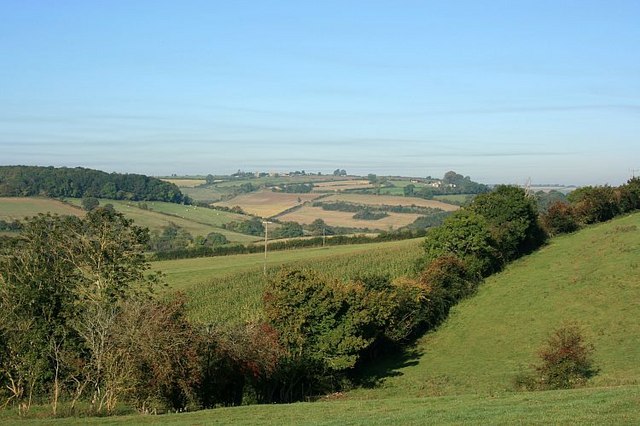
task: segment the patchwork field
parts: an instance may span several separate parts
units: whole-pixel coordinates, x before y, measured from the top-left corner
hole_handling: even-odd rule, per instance
[[[63,215],[67,215],[84,216],[84,211],[79,207],[75,207],[55,199],[47,198],[0,197],[0,219],[10,221],[27,217],[35,216],[40,213],[48,213]]]
[[[372,205],[380,205],[415,206],[435,208],[447,211],[454,211],[459,209],[459,207],[441,201],[410,197],[398,196],[377,195],[359,194],[334,194],[323,199],[324,202],[341,201],[357,204]]]
[[[230,200],[216,203],[214,205],[229,207],[239,206],[244,211],[250,214],[266,218],[275,216],[284,211],[308,201],[312,201],[320,196],[320,194],[302,194],[275,192],[266,189],[259,191],[240,195]]]
[[[411,224],[420,216],[419,214],[391,213],[388,216],[378,220],[369,220],[353,219],[354,212],[348,212],[324,210],[320,207],[305,206],[278,217],[278,220],[285,221],[292,221],[304,224],[309,224],[320,217],[329,226],[357,228],[366,228],[386,231],[396,229]]]

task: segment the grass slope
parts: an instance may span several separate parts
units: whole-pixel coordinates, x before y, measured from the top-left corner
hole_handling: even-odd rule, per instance
[[[122,424],[139,425],[199,425],[222,424],[247,425],[374,425],[385,424],[408,425],[441,424],[600,424],[632,425],[640,423],[640,412],[637,408],[640,395],[640,386],[587,389],[497,395],[490,398],[474,395],[376,400],[341,400],[283,405],[258,405],[200,411],[192,413],[172,414],[157,416],[134,415],[113,417],[69,418],[50,420],[33,418],[22,420],[18,424],[54,425],[58,424],[73,425],[96,424],[109,425]],[[10,411],[0,415],[0,423],[4,418],[15,421],[16,417]]]
[[[612,386],[624,384],[640,384],[640,256],[640,213],[585,229],[575,234],[557,238],[541,250],[510,265],[505,271],[490,278],[479,289],[478,294],[455,307],[448,320],[439,330],[426,336],[418,342],[415,359],[404,360],[405,366],[399,368],[393,360],[378,366],[379,377],[385,377],[380,388],[356,390],[349,395],[356,398],[414,397],[471,393],[489,394],[510,389],[512,377],[536,361],[535,353],[554,329],[566,321],[575,321],[582,326],[588,339],[595,345],[596,362],[601,371],[590,383],[594,386]]]
[[[23,197],[0,197],[0,220],[12,221],[15,220],[21,220],[27,217],[36,216],[40,213],[49,213],[63,215],[67,215],[84,216],[84,212],[81,208],[72,206],[55,199],[34,197],[27,198]]]

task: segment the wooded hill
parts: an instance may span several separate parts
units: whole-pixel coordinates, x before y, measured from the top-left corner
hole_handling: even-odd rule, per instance
[[[189,199],[180,190],[176,185],[156,178],[138,174],[107,173],[102,171],[79,167],[75,168],[61,168],[33,166],[0,166],[0,196],[5,197],[16,196],[20,197],[27,196],[69,197],[77,198],[92,197],[120,200],[147,201],[163,201],[175,203],[188,203]]]

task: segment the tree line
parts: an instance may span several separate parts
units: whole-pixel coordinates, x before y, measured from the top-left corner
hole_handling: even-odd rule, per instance
[[[162,201],[176,203],[190,203],[189,198],[183,194],[176,185],[156,178],[138,174],[107,173],[102,171],[84,168],[62,168],[31,166],[0,166],[0,196],[9,196],[24,197],[28,196],[69,197],[76,198],[91,197],[121,200],[148,201]]]

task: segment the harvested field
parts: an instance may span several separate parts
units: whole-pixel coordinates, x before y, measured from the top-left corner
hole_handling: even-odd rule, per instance
[[[191,188],[196,187],[205,183],[206,183],[206,181],[202,179],[161,179],[166,182],[172,183],[181,188]]]
[[[359,189],[369,189],[375,187],[367,180],[339,180],[341,181],[319,182],[314,184],[313,192],[336,192],[344,190]]]
[[[323,202],[330,202],[341,201],[356,204],[373,205],[409,206],[413,205],[421,207],[427,207],[440,209],[446,211],[454,211],[459,209],[460,207],[435,200],[427,200],[420,198],[397,196],[378,195],[358,194],[335,194],[323,199]]]
[[[84,211],[79,207],[75,207],[57,200],[49,198],[2,197],[0,200],[0,219],[9,221],[34,216],[40,213],[48,213],[63,215],[67,215],[84,216]]]
[[[319,194],[303,194],[291,193],[273,192],[270,190],[261,190],[259,191],[240,195],[229,200],[216,203],[213,205],[229,207],[239,206],[244,212],[266,218],[277,215],[291,208],[313,200],[319,197]]]
[[[378,220],[365,220],[353,219],[354,212],[328,211],[318,207],[304,206],[299,209],[278,217],[280,221],[291,221],[303,224],[309,224],[319,218],[323,220],[330,226],[357,228],[366,228],[386,231],[399,228],[412,223],[421,215],[417,214],[389,213],[389,216]]]

